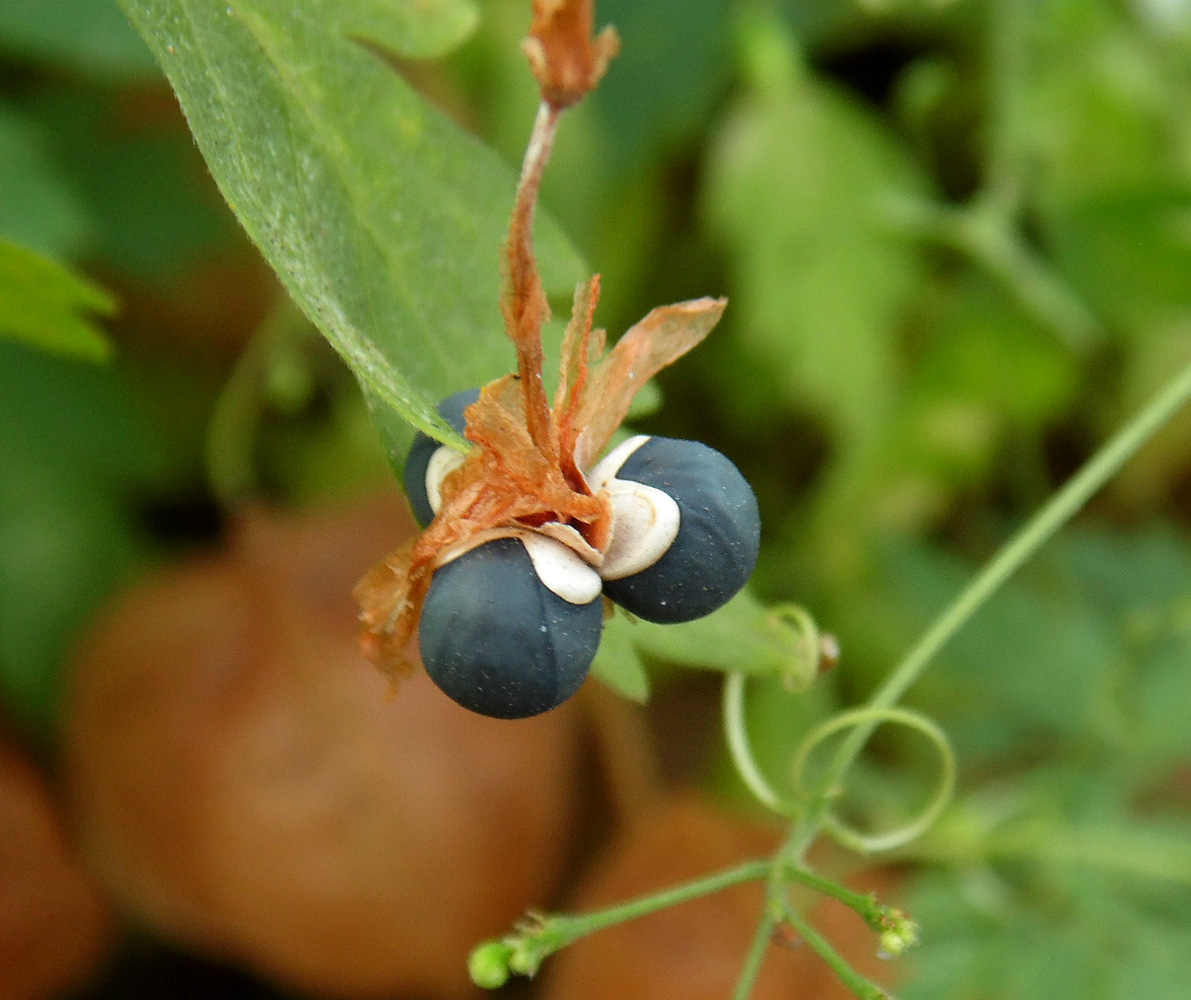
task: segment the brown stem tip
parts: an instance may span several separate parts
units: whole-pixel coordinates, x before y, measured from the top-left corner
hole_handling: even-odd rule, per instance
[[[533,0],[533,19],[529,36],[523,43],[523,50],[540,85],[543,99],[559,110],[575,104],[597,85],[611,60],[619,50],[619,38],[614,28],[608,26],[593,38],[593,0]]]

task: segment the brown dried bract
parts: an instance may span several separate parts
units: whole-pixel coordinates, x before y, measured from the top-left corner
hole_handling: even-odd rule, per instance
[[[702,341],[719,320],[727,304],[727,299],[704,298],[656,308],[629,330],[606,357],[588,372],[589,384],[573,420],[577,431],[573,451],[574,461],[583,469],[593,463],[623,421],[636,394],[655,374]]]
[[[580,100],[597,85],[611,59],[618,53],[620,43],[615,29],[607,27],[593,38],[593,0],[534,0],[532,24],[529,37],[523,42],[523,49],[539,82],[544,99],[557,109],[569,107]]]
[[[727,301],[708,298],[657,308],[630,330],[602,360],[591,357],[602,350],[604,332],[591,330],[598,289],[598,276],[577,288],[573,315],[563,345],[560,383],[550,415],[550,441],[558,443],[555,454],[542,454],[527,430],[521,378],[507,375],[483,388],[480,399],[466,411],[466,437],[475,445],[461,466],[445,478],[441,488],[443,500],[439,514],[413,545],[393,553],[369,572],[355,589],[364,628],[362,644],[365,654],[394,679],[400,672],[434,571],[445,562],[494,537],[534,530],[568,543],[560,524],[578,532],[570,546],[589,562],[606,548],[611,536],[611,508],[606,492],[593,494],[584,475],[620,425],[636,392],[657,372],[699,343],[719,320]]]

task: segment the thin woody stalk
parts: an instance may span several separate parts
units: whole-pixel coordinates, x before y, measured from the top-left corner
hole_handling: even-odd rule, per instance
[[[552,441],[549,405],[542,376],[543,360],[541,329],[550,312],[539,276],[533,249],[532,228],[540,183],[550,156],[562,111],[544,100],[539,108],[524,159],[506,247],[506,293],[502,306],[509,335],[516,349],[518,370],[525,404],[526,425],[534,445],[545,455],[552,456],[557,444]]]

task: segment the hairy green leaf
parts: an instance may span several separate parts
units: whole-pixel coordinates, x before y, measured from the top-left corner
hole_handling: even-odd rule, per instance
[[[1002,797],[990,796],[983,806],[979,797],[961,802],[913,852],[920,857],[963,865],[966,892],[957,892],[953,881],[937,871],[920,878],[908,904],[922,927],[923,947],[910,958],[917,972],[899,993],[911,1000],[931,1000],[971,995],[997,1000],[1051,1000],[1055,997],[1172,1000],[1185,996],[1189,962],[1185,944],[1191,923],[1187,886],[1191,878],[1191,845],[1186,824],[1154,825],[1082,822],[1074,827],[1057,814],[1049,796],[1043,811],[1000,825],[995,817],[1007,807]],[[1108,774],[1101,772],[1089,785],[1092,802],[1100,800]],[[1052,773],[1051,791],[1062,793],[1071,780]]]
[[[414,59],[437,55],[464,37],[474,24],[475,8],[462,0],[431,0],[416,5],[367,0],[126,0],[125,8],[166,71],[214,177],[242,224],[273,266],[292,296],[350,365],[370,397],[371,409],[396,460],[409,433],[400,418],[445,441],[453,436],[433,410],[438,400],[452,391],[483,383],[512,368],[513,357],[498,314],[499,253],[514,192],[514,176],[502,162],[422,100],[376,50]],[[556,230],[541,226],[541,253],[549,292],[569,291],[582,267]]]
[[[14,244],[0,240],[0,335],[14,338],[43,349],[89,360],[105,360],[110,353],[110,346],[104,334],[89,318],[88,313],[108,315],[115,310],[115,300],[106,292],[51,260]]]

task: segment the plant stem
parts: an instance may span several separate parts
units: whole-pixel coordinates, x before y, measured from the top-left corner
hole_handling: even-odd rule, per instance
[[[542,376],[543,359],[541,329],[549,313],[534,254],[532,233],[534,216],[541,180],[550,157],[562,111],[544,100],[539,107],[524,158],[506,246],[506,289],[501,303],[509,335],[516,349],[519,376],[524,397],[527,429],[536,447],[544,454],[550,454],[550,421],[549,406]]]
[[[927,806],[912,820],[897,828],[874,834],[866,834],[852,829],[825,809],[822,815],[822,825],[837,841],[862,853],[886,851],[918,838],[931,828],[950,802],[954,790],[956,771],[954,752],[943,730],[930,718],[917,712],[894,706],[880,707],[869,705],[837,713],[813,728],[804,738],[795,754],[793,766],[796,788],[806,797],[805,769],[809,756],[823,740],[839,731],[867,727],[869,732],[883,723],[894,723],[914,729],[927,737],[939,752],[941,765],[940,781]],[[842,787],[832,787],[821,792],[822,797],[829,801],[842,793]]]
[[[778,921],[773,912],[771,903],[767,900],[766,906],[755,932],[750,948],[732,996],[732,1000],[748,1000],[755,985],[767,950]]]
[[[603,910],[588,914],[557,918],[566,929],[571,940],[608,927],[644,916],[650,913],[698,898],[744,882],[759,880],[768,876],[772,867],[772,860],[762,859],[750,862]]]
[[[1026,37],[1028,21],[1022,0],[988,0],[990,46],[988,52],[987,83],[989,93],[985,184],[986,196],[997,204],[1008,215],[1015,215],[1019,209],[1023,190],[1021,138],[1021,97],[1026,61]]]
[[[1136,415],[1110,439],[1082,469],[999,551],[930,627],[870,699],[867,707],[879,710],[894,706],[923,671],[932,658],[992,595],[1106,483],[1167,420],[1191,398],[1191,364],[1187,365]],[[821,826],[835,789],[879,723],[875,721],[859,725],[845,738],[828,768],[826,777],[782,853],[787,861],[798,864]]]
[[[784,908],[783,919],[797,931],[802,938],[830,967],[844,985],[862,1000],[892,1000],[886,991],[855,971],[824,937],[820,935],[800,913],[787,903]]]
[[[750,862],[600,911],[577,915],[553,915],[536,919],[536,924],[498,942],[514,955],[509,964],[513,971],[532,975],[546,957],[587,935],[655,912],[711,894],[735,885],[768,877],[773,869],[773,860],[765,859]]]
[[[837,900],[854,911],[870,924],[880,916],[881,905],[873,895],[856,892],[840,884],[816,874],[807,868],[799,866],[787,866],[782,870],[791,880],[799,882],[814,890]]]
[[[871,929],[881,935],[881,951],[889,957],[893,957],[916,945],[919,939],[918,925],[903,912],[893,907],[882,904],[873,893],[866,894],[853,891],[845,886],[820,876],[806,868],[796,867],[784,867],[783,871],[791,881],[797,881],[822,894],[837,900],[857,913]]]

